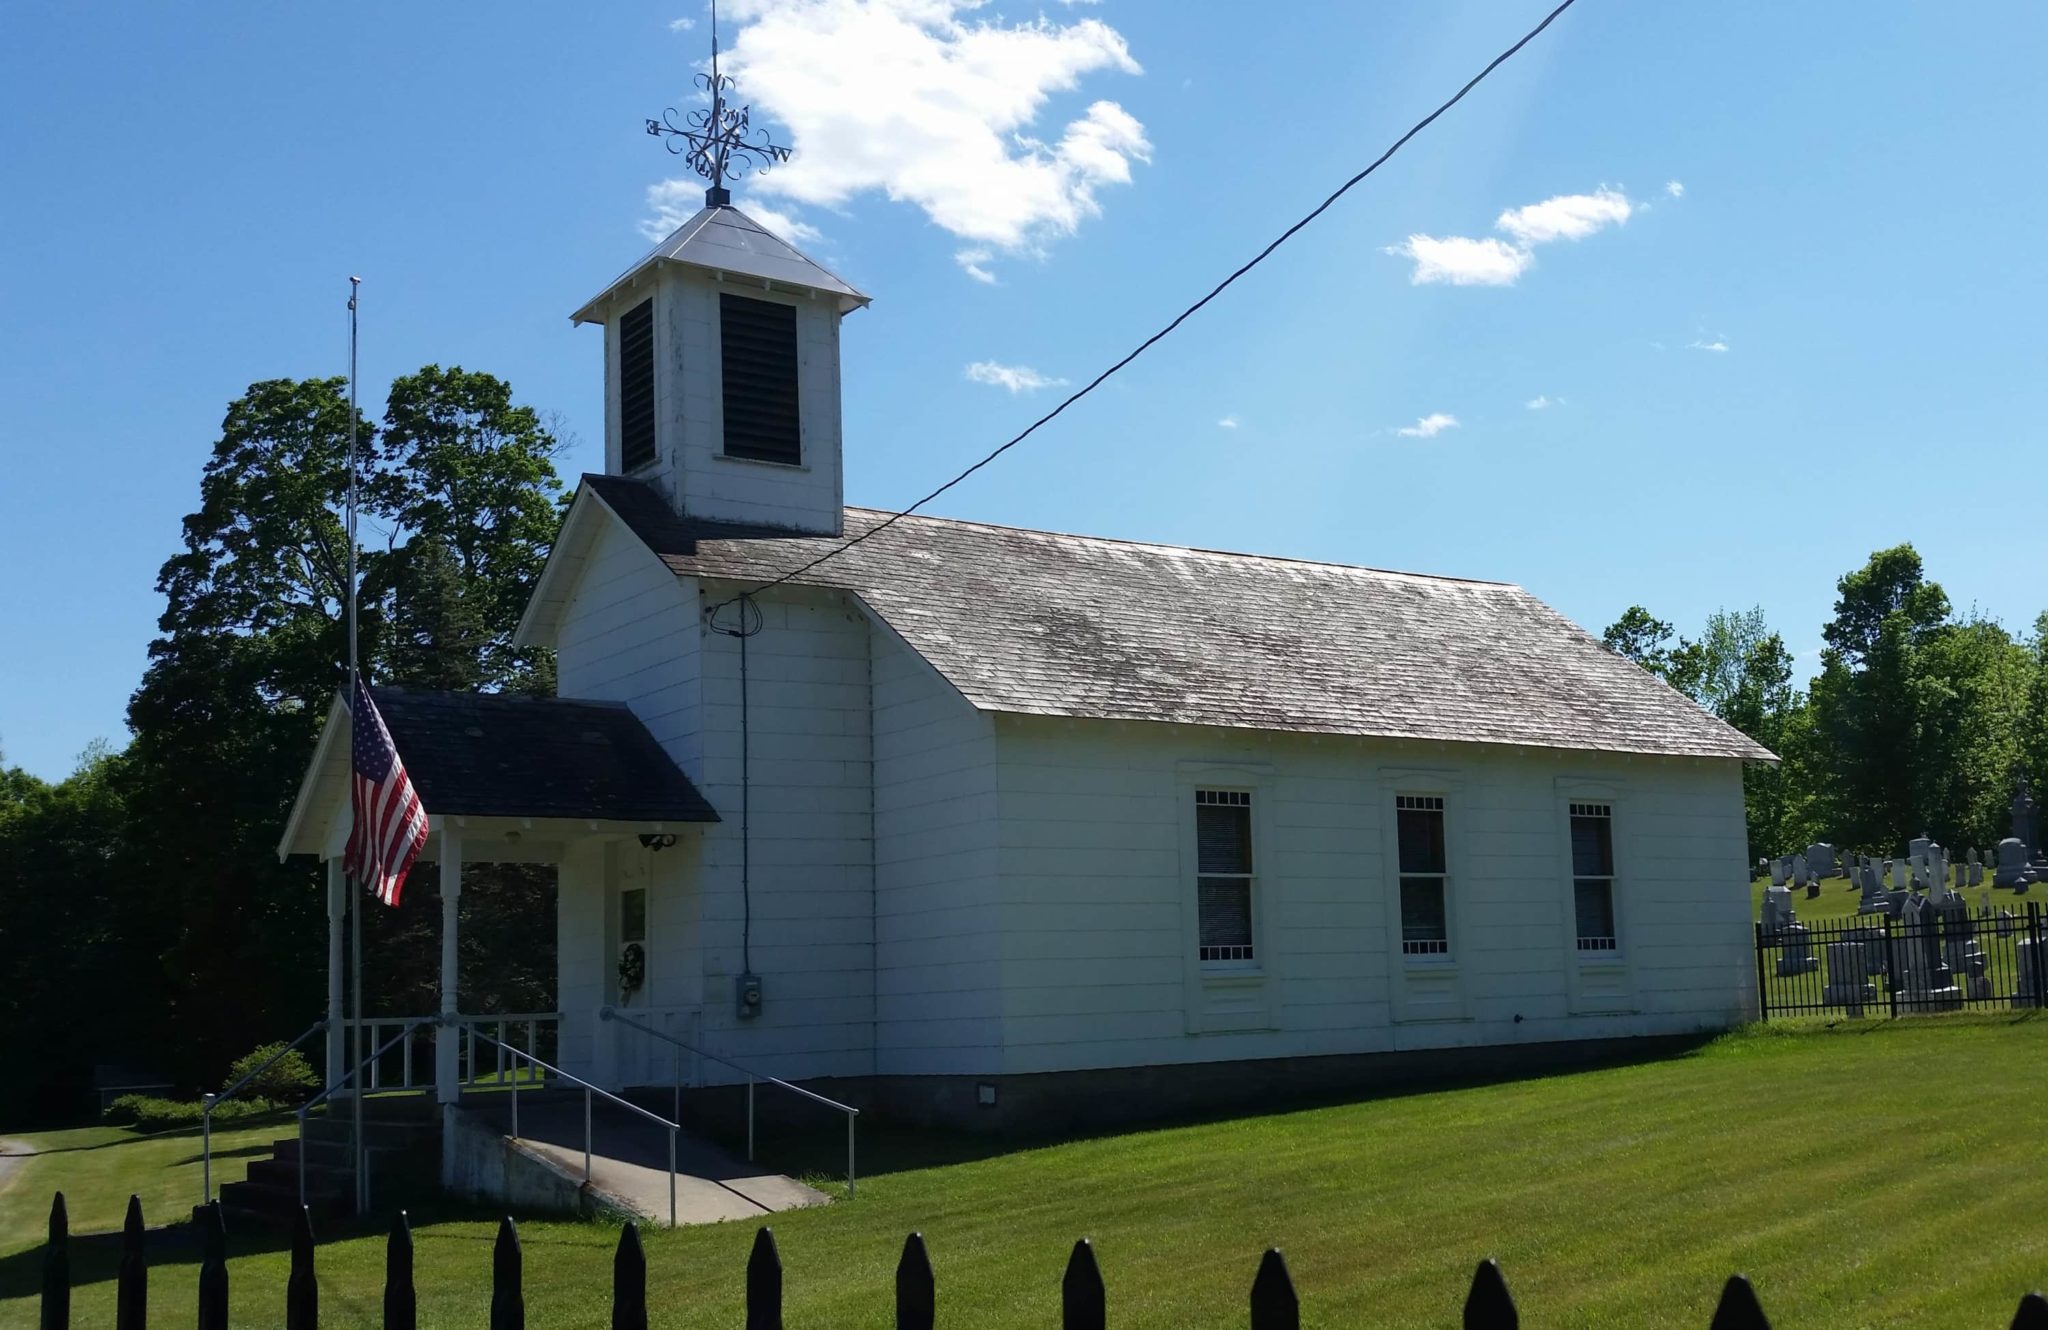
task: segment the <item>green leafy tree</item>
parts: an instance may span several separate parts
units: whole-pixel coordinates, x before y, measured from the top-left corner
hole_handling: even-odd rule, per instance
[[[0,1079],[0,1120],[21,1125],[61,1119],[85,1105],[95,1062],[155,1067],[167,1029],[169,985],[159,960],[159,939],[176,926],[178,910],[130,851],[123,834],[133,822],[125,796],[127,758],[96,744],[67,779],[52,785],[18,770],[4,773],[0,806],[0,1020],[10,1071]]]
[[[1632,605],[1602,633],[1602,641],[1610,649],[1660,677],[1668,677],[1672,652],[1667,644],[1673,633],[1672,624],[1655,618],[1641,605]]]
[[[185,522],[183,549],[166,562],[159,583],[166,605],[144,680],[129,704],[133,742],[128,773],[135,855],[178,911],[161,944],[186,1079],[206,1080],[251,1041],[296,1032],[323,1007],[325,913],[317,868],[305,862],[278,863],[273,851],[314,740],[345,675],[348,543],[343,519],[351,416],[341,380],[275,380],[257,384],[228,408],[220,438],[201,474],[200,506]],[[433,688],[552,688],[552,662],[509,646],[518,611],[554,531],[554,436],[491,375],[431,366],[393,383],[383,429],[356,419],[361,488],[361,659],[371,678]],[[418,875],[403,914],[415,934],[430,926]],[[467,911],[490,911],[489,892],[465,903]],[[371,914],[377,928],[398,929],[401,921]],[[528,915],[527,936],[553,936]]]

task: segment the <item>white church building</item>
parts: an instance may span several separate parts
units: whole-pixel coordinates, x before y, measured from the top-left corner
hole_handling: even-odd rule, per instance
[[[1581,1056],[1625,1040],[1722,1030],[1755,1012],[1756,974],[1747,893],[1743,766],[1772,756],[1514,585],[998,526],[845,507],[842,492],[840,335],[869,298],[729,206],[709,206],[574,314],[604,332],[606,473],[583,478],[517,639],[558,653],[560,700],[377,694],[433,821],[426,858],[444,864],[444,1012],[466,1011],[452,979],[461,863],[536,859],[558,866],[559,1065],[609,1088],[668,1084],[672,1048],[601,1013],[612,1007],[722,1059],[917,1120],[1009,1127],[1150,1113],[1310,1086],[1370,1085],[1421,1070]],[[336,710],[281,848],[330,860],[330,910],[339,919],[348,780],[345,713]],[[740,1074],[707,1058],[687,1075],[717,1085]],[[456,1041],[445,1040],[440,1080],[449,1091]]]

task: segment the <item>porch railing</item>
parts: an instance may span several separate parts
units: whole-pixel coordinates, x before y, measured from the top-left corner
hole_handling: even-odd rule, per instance
[[[846,1116],[847,1170],[847,1194],[850,1199],[856,1191],[856,1125],[860,1110],[782,1079],[768,1075],[690,1044],[671,1034],[643,1023],[607,1006],[598,1011],[601,1021],[615,1021],[673,1045],[679,1050],[722,1065],[746,1077],[746,1157],[749,1163],[755,1159],[755,1093],[757,1083],[767,1083],[840,1112]],[[680,1076],[678,1072],[678,1100],[680,1095]]]
[[[464,1087],[503,1083],[514,1062],[502,1048],[520,1046],[534,1057],[545,1058],[559,1048],[561,1018],[560,1012],[522,1012],[459,1016],[459,1081]],[[390,1049],[387,1033],[402,1030],[409,1036],[400,1044],[395,1068],[389,1056],[378,1056],[368,1068],[366,1089],[370,1092],[434,1088],[432,1045],[443,1035],[440,1015],[375,1017],[343,1023],[351,1030],[360,1029],[368,1045]],[[490,1057],[481,1057],[475,1034],[478,1027],[493,1030],[501,1048],[485,1048]],[[425,1056],[415,1054],[421,1043],[428,1047]]]

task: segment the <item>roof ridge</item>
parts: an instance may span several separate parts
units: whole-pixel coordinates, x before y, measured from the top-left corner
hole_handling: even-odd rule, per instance
[[[1216,557],[1293,564],[1388,576],[1524,590],[1519,584],[1502,580],[1465,577],[1355,564],[1293,556],[1268,554],[1048,529],[978,520],[913,513],[904,516],[903,520],[992,529],[1073,540]],[[847,505],[846,511],[888,517],[897,515],[890,510]]]

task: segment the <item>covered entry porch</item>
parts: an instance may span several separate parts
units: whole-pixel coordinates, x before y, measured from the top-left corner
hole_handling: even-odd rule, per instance
[[[378,689],[372,695],[429,816],[429,839],[411,876],[408,893],[439,888],[439,968],[435,1010],[355,1018],[350,908],[382,909],[361,892],[352,893],[341,869],[350,827],[349,715],[336,699],[278,850],[325,861],[327,936],[326,1082],[331,1091],[430,1089],[441,1104],[458,1103],[466,1087],[501,1085],[524,1054],[606,1086],[669,1081],[676,1061],[646,1037],[626,1040],[598,1012],[623,1000],[647,1020],[685,1040],[694,1036],[696,986],[680,971],[692,960],[696,854],[702,828],[718,816],[633,713],[621,703]],[[466,866],[509,863],[550,866],[557,883],[556,990],[552,1010],[482,1011],[461,990],[462,902]]]

